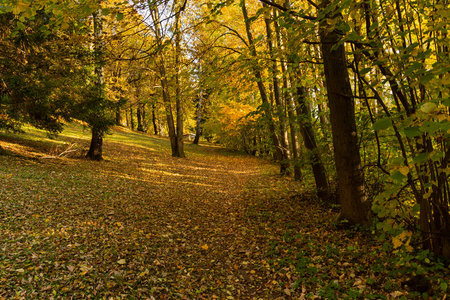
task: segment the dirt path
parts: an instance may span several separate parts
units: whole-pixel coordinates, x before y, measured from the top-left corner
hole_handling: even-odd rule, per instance
[[[276,204],[275,199],[285,199],[295,195],[295,183],[289,179],[277,177],[277,168],[260,160],[234,154],[225,153],[221,148],[202,147],[201,154],[191,154],[187,160],[157,156],[140,155],[139,150],[131,157],[146,157],[146,159],[130,161],[120,166],[120,170],[127,170],[128,175],[136,181],[136,188],[119,191],[120,195],[128,193],[125,212],[119,210],[115,215],[120,216],[123,222],[130,225],[129,229],[145,228],[144,234],[150,237],[148,241],[153,253],[147,268],[150,276],[144,285],[152,287],[155,297],[172,299],[175,295],[182,298],[209,299],[216,297],[222,299],[272,299],[286,296],[285,287],[279,285],[266,257],[267,239],[274,233],[267,221],[273,218],[271,209]],[[282,226],[275,231],[282,231],[286,226]],[[260,209],[265,206],[264,212]]]

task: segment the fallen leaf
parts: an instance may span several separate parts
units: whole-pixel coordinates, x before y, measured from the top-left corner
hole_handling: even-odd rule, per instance
[[[122,265],[126,263],[126,260],[125,259],[121,259],[117,261],[117,263]]]
[[[201,248],[205,250],[208,250],[209,246],[206,244],[204,245],[202,245]]]
[[[394,299],[399,297],[403,295],[405,293],[403,293],[399,291],[395,291],[391,293],[390,292],[390,296]]]

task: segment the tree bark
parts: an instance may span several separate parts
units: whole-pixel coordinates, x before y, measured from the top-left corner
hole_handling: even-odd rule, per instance
[[[276,129],[272,115],[271,107],[263,81],[261,69],[256,61],[252,68],[252,70],[257,81],[257,85],[260,93],[264,113],[268,121],[269,129],[271,138],[276,151],[275,155],[280,164],[280,171],[283,175],[287,171],[287,167],[286,162],[283,161],[283,156],[279,139],[276,133]],[[242,0],[242,11],[244,19],[246,30],[247,35],[249,43],[250,53],[253,58],[257,59],[257,54],[252,33],[251,30],[248,15],[245,4],[245,0]]]
[[[291,137],[292,156],[293,160],[294,179],[298,181],[302,180],[302,175],[301,168],[298,161],[300,157],[299,148],[297,127],[296,126],[295,107],[294,100],[291,93],[289,91],[289,81],[287,73],[288,69],[284,61],[286,57],[285,53],[283,53],[280,65],[281,65],[281,70],[283,82],[283,95],[284,101],[287,105],[288,114]],[[277,21],[274,21],[276,37],[278,46],[282,51],[285,50],[281,36],[280,28]],[[277,19],[276,12],[273,8],[274,18]],[[288,2],[285,4],[290,6]]]
[[[137,129],[139,131],[144,132],[143,117],[142,103],[138,103],[137,110],[137,120],[138,124]]]
[[[94,127],[92,130],[92,134],[90,146],[89,150],[86,156],[88,158],[92,160],[96,160],[99,161],[103,160],[102,152],[103,144],[103,133],[95,130],[94,131]]]
[[[263,4],[263,7],[267,9],[264,20],[266,29],[267,39],[267,43],[269,51],[271,62],[269,69],[272,77],[273,91],[274,98],[276,105],[276,111],[279,119],[279,123],[280,140],[282,156],[285,163],[285,173],[288,173],[290,155],[288,138],[287,129],[287,125],[285,113],[285,106],[283,102],[280,89],[280,85],[278,77],[278,68],[276,58],[274,54],[273,39],[273,34],[271,25],[272,21],[270,12],[269,8],[267,4]]]
[[[160,53],[155,61],[158,65],[163,97],[164,107],[165,107],[168,130],[170,142],[171,144],[172,156],[177,157],[184,157],[184,152],[182,147],[180,152],[179,144],[183,145],[182,136],[180,137],[177,135],[182,129],[176,130],[173,116],[172,103],[169,92],[169,85],[167,77],[167,73],[165,63],[164,56]],[[157,42],[161,47],[162,43],[162,35],[160,26],[160,22],[158,9],[155,4],[150,1],[148,1],[149,6],[155,28],[155,34]],[[180,122],[177,113],[177,120],[178,126],[181,122],[182,125],[182,118]],[[176,101],[177,109],[180,108],[178,105],[181,105]],[[181,137],[181,142],[180,144],[180,140]]]
[[[175,17],[175,68],[176,90],[176,111],[177,133],[176,137],[177,147],[177,152],[174,156],[183,158],[185,157],[184,148],[183,131],[184,127],[183,120],[183,105],[181,96],[181,85],[180,70],[181,40],[181,36],[179,24],[180,14],[181,16],[180,10]]]
[[[201,124],[202,114],[203,96],[203,92],[201,89],[199,93],[199,98],[197,108],[197,113],[196,128],[196,132],[195,137],[193,143],[194,144],[198,145],[201,133]]]
[[[311,112],[306,102],[305,96],[307,92],[305,86],[297,86],[296,98],[297,102],[296,108],[299,121],[300,129],[305,147],[308,151],[307,155],[312,168],[318,196],[325,201],[331,201],[330,197],[331,193],[328,184],[325,168],[321,160],[320,154],[319,154],[314,131],[312,127],[312,123]],[[301,78],[301,72],[297,69],[297,76]]]
[[[135,127],[134,120],[133,111],[132,104],[130,104],[130,126],[133,131]]]
[[[155,114],[156,106],[154,103],[152,106],[152,121],[154,129],[155,136],[156,135],[158,135],[158,129],[156,121],[156,116]]]
[[[343,44],[338,45],[340,37],[333,28],[329,27],[327,20],[331,20],[331,25],[335,19],[340,17],[338,13],[330,10],[330,0],[322,0],[320,6],[321,11],[325,14],[319,25],[319,30],[322,54],[323,58],[331,125],[332,131],[335,161],[338,179],[339,195],[341,206],[341,213],[340,218],[348,220],[352,224],[361,224],[369,226],[370,222],[369,205],[364,184],[364,179],[358,145],[358,139],[355,120],[354,103],[347,67],[345,48]]]
[[[142,132],[144,131],[143,120],[143,113],[142,106],[143,106],[140,99],[140,89],[138,85],[136,88],[136,103],[137,109],[136,107],[137,125],[137,131],[141,131]]]
[[[118,106],[116,109],[116,113],[115,122],[117,126],[122,126],[122,117],[121,110]]]
[[[103,49],[104,45],[103,40],[102,17],[102,11],[100,7],[93,13],[94,33],[94,48],[95,68],[96,80],[95,84],[96,88],[94,97],[99,97],[98,100],[105,96],[103,89],[104,82],[103,57]],[[103,159],[102,153],[103,147],[103,135],[104,133],[100,125],[93,123],[91,130],[92,134],[90,146],[89,150],[86,157],[90,159],[99,161]]]

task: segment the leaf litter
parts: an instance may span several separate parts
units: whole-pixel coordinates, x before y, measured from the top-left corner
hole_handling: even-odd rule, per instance
[[[381,245],[354,229],[336,229],[336,211],[320,204],[306,183],[277,175],[277,167],[263,160],[228,151],[219,147],[186,145],[188,159],[170,158],[168,141],[137,134],[122,134],[122,141],[105,141],[106,161],[99,163],[76,158],[29,160],[21,156],[0,156],[0,231],[0,299],[353,299],[390,299],[413,298],[417,295],[402,284],[405,275],[393,261],[394,254],[380,250]],[[449,276],[447,271],[433,283],[440,284]],[[443,271],[428,270],[431,276]],[[44,148],[41,157],[49,157]],[[77,139],[78,144],[88,143]],[[33,148],[33,156],[39,151]]]

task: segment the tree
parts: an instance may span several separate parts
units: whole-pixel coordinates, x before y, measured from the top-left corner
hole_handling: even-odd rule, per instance
[[[171,142],[172,156],[177,157],[185,157],[183,146],[183,119],[179,86],[179,76],[177,71],[176,76],[176,116],[177,124],[175,125],[173,114],[172,102],[170,92],[170,88],[166,63],[163,50],[166,46],[161,28],[161,23],[157,4],[155,3],[148,2],[148,4],[153,22],[155,37],[159,52],[155,61],[158,69],[158,75],[160,79],[162,88],[162,93],[166,115],[169,137]],[[176,52],[179,52],[179,38],[178,36],[180,33],[177,27],[179,25],[175,25]],[[175,23],[178,24],[179,11],[177,15]],[[177,58],[179,54],[175,54]]]
[[[261,68],[256,61],[251,67],[256,80],[260,95],[265,116],[267,118],[269,127],[270,133],[271,138],[276,150],[277,158],[280,164],[280,172],[283,174],[287,172],[288,162],[284,160],[286,157],[283,153],[283,149],[278,136],[276,132],[275,124],[272,115],[272,111],[271,107],[264,83]],[[250,25],[250,19],[249,19],[245,3],[245,0],[242,0],[240,5],[242,9],[248,41],[248,45],[250,54],[254,59],[258,59],[252,32]]]
[[[269,68],[269,72],[272,78],[273,94],[275,100],[276,106],[276,114],[279,118],[279,131],[280,150],[282,154],[282,173],[288,173],[289,168],[290,152],[288,140],[287,123],[286,119],[285,106],[286,106],[283,100],[278,77],[278,64],[276,58],[274,46],[274,40],[272,26],[271,10],[269,8],[267,4],[263,4],[264,10],[265,8],[264,21],[266,30],[267,40],[267,47],[268,45],[270,63]]]
[[[301,167],[299,162],[300,158],[299,139],[296,121],[297,119],[295,115],[295,105],[294,100],[292,94],[289,90],[290,86],[288,70],[286,62],[286,51],[285,47],[283,43],[281,30],[277,18],[277,10],[273,8],[274,23],[276,36],[277,45],[279,52],[279,54],[282,78],[283,86],[283,99],[286,104],[288,113],[288,118],[290,129],[291,137],[292,155],[294,174],[294,179],[300,181],[302,177]],[[284,1],[285,8],[289,9],[290,5],[289,1]]]
[[[318,194],[320,198],[326,201],[330,201],[331,192],[329,187],[325,169],[321,159],[313,128],[313,122],[310,110],[307,101],[307,89],[302,83],[303,76],[300,64],[299,54],[291,49],[284,50],[281,44],[281,36],[280,29],[277,29],[281,53],[286,52],[281,58],[289,63],[288,68],[282,66],[283,74],[289,72],[289,76],[295,97],[285,96],[289,102],[288,111],[291,122],[298,120],[300,130],[305,148],[308,150],[306,155],[311,164]],[[288,33],[285,38],[288,44],[293,44],[292,32]],[[284,10],[290,10],[290,2],[285,0]],[[284,86],[287,94],[288,88],[288,75],[286,75]],[[296,132],[294,124],[291,124],[291,134],[294,135]],[[285,17],[287,21],[292,21],[292,18],[288,13]],[[297,117],[294,116],[294,111],[297,111]],[[293,135],[292,139],[297,139]]]
[[[103,30],[102,11],[100,6],[93,14],[94,34],[94,49],[95,71],[96,79],[91,100],[95,107],[97,108],[93,116],[88,120],[91,127],[92,136],[89,150],[86,156],[87,157],[93,160],[103,160],[103,137],[110,123],[105,115],[105,111],[101,108],[101,104],[105,101],[104,82],[104,55],[103,50],[104,46],[103,37]]]
[[[323,165],[313,130],[311,112],[306,101],[306,96],[307,92],[305,87],[298,83],[296,87],[296,106],[297,118],[299,119],[300,129],[305,147],[308,150],[307,155],[311,165],[316,185],[318,197],[326,201],[330,201],[331,192],[329,186],[324,165]],[[301,72],[298,66],[294,72],[296,73],[297,77],[301,77]]]
[[[197,111],[196,126],[196,130],[195,137],[193,143],[194,144],[198,145],[201,134],[201,126],[202,114],[204,98],[203,93],[203,89],[200,89],[198,97]]]
[[[409,218],[418,219],[423,246],[438,255],[450,258],[450,227],[448,174],[445,169],[448,165],[449,149],[446,142],[441,142],[447,138],[446,129],[447,121],[441,117],[442,113],[447,114],[447,104],[444,100],[449,90],[443,74],[450,64],[447,47],[443,39],[446,35],[448,16],[440,10],[444,7],[441,3],[432,4],[426,1],[420,1],[413,3],[393,2],[382,10],[366,1],[358,8],[364,17],[364,23],[359,25],[360,30],[349,37],[362,57],[353,65],[364,92],[371,93],[382,110],[381,118],[374,123],[373,128],[381,133],[385,130],[393,132],[394,140],[385,137],[377,138],[378,150],[381,138],[391,145],[391,152],[400,154],[392,163],[392,170],[382,170],[389,175],[387,189],[376,198],[374,209],[379,215],[383,215],[387,205],[391,205],[400,192],[405,199],[404,191],[414,195],[416,203],[412,210],[406,203],[399,204],[403,211],[410,209],[411,213],[390,212],[403,221],[394,223],[394,229],[404,228]],[[379,73],[387,83],[384,89],[370,84],[365,74],[374,79],[372,68],[377,68]],[[423,25],[419,21],[425,12],[430,12],[434,21]],[[379,149],[377,166],[383,168]],[[361,70],[357,64],[366,64],[367,68]],[[432,157],[432,153],[440,153],[438,157]],[[385,94],[393,95],[386,99]],[[360,42],[367,40],[371,43]]]
[[[43,28],[48,28],[53,17],[53,13],[40,10],[35,12],[33,20],[24,18],[20,21],[16,20],[14,14],[10,12],[0,14],[0,46],[2,55],[0,57],[0,67],[2,71],[0,75],[0,116],[0,130],[20,130],[21,126],[27,123],[55,134],[62,130],[64,121],[70,121],[72,117],[76,117],[76,104],[81,100],[79,96],[85,87],[86,74],[83,64],[87,59],[87,52],[83,45],[83,30],[76,21],[66,25],[68,30],[64,30],[55,28],[51,31],[42,31]]]
[[[333,137],[334,155],[338,179],[339,195],[341,206],[341,218],[348,220],[352,224],[370,225],[370,208],[365,190],[364,179],[359,151],[357,130],[356,126],[354,100],[348,73],[346,55],[344,45],[340,41],[340,37],[335,27],[328,25],[341,21],[341,16],[337,7],[328,0],[321,0],[319,16],[320,27],[319,31],[328,99],[328,104],[330,111],[330,119]]]

